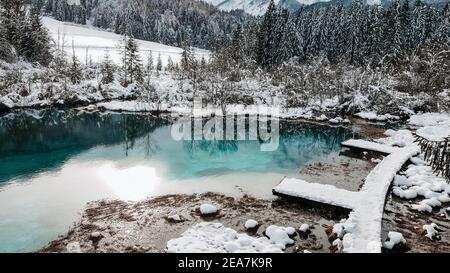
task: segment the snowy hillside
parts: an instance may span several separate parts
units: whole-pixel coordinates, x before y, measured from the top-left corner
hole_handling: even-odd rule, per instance
[[[244,10],[246,12],[253,15],[261,15],[265,13],[270,2],[270,0],[202,0],[216,6],[220,9],[228,11],[238,9]],[[295,9],[303,5],[308,5],[313,4],[319,2],[326,2],[330,0],[274,0],[275,4],[291,9]]]
[[[121,59],[118,47],[122,38],[120,35],[98,29],[66,22],[61,22],[49,17],[43,17],[44,24],[49,30],[53,39],[57,44],[58,38],[60,45],[64,44],[65,51],[71,56],[73,51],[72,48],[72,40],[75,53],[79,59],[83,62],[87,59],[95,62],[101,62],[106,52],[108,52],[114,62],[119,63]],[[160,53],[163,64],[166,65],[169,55],[175,63],[180,61],[182,49],[177,47],[169,46],[153,42],[138,40],[142,59],[144,60],[151,51],[155,60]],[[199,59],[202,57],[208,58],[210,51],[199,49],[195,49],[194,52]]]
[[[207,2],[217,7],[222,10],[229,11],[237,9],[243,10],[249,14],[257,16],[262,15],[265,13],[270,2],[270,0],[199,0],[202,1]],[[317,4],[322,5],[325,3],[325,5],[333,5],[342,4],[345,6],[350,6],[352,1],[353,0],[274,0],[275,4],[288,9],[292,11],[296,11],[302,6]],[[363,0],[363,2],[369,5],[381,5],[385,6],[389,5],[391,0]],[[441,8],[445,6],[446,0],[423,0],[424,3]]]

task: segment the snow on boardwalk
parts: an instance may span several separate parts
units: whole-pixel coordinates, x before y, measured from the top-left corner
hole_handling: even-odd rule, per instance
[[[379,146],[367,141],[349,141],[350,144],[355,145],[360,144],[357,148],[375,148],[386,153],[391,152],[389,156],[385,157],[383,161],[372,170],[367,177],[364,185],[360,192],[352,192],[327,185],[309,183],[304,181],[290,178],[286,178],[277,186],[272,190],[276,194],[286,195],[297,197],[327,204],[346,208],[352,210],[347,220],[344,224],[344,229],[346,233],[343,239],[344,251],[354,253],[381,253],[381,223],[387,194],[391,183],[396,175],[407,161],[414,156],[420,153],[420,147],[414,144],[404,148],[386,149],[387,146],[383,145]]]
[[[327,185],[314,183],[310,183],[299,179],[291,178],[285,178],[280,184],[273,189],[274,195],[286,196],[290,196],[322,203],[325,203],[329,205],[350,209],[354,208],[356,204],[354,202],[357,198],[358,193],[340,189],[332,185]]]
[[[391,154],[399,150],[399,148],[386,145],[378,143],[368,141],[359,139],[352,139],[347,141],[346,141],[341,144],[344,147],[355,148],[372,151],[378,152],[386,154]]]

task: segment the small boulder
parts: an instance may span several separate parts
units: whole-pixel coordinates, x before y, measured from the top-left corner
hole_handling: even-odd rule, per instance
[[[202,204],[200,207],[200,213],[203,215],[214,215],[218,213],[218,211],[217,207],[211,204]]]
[[[302,224],[300,228],[299,229],[300,232],[304,233],[308,233],[310,229],[310,226],[307,224]]]
[[[250,219],[246,221],[245,225],[244,225],[247,230],[249,230],[257,228],[259,225],[259,224],[256,220]]]
[[[388,239],[384,244],[384,248],[391,250],[398,245],[407,243],[406,242],[406,241],[401,233],[397,232],[389,232],[388,235]]]
[[[172,214],[168,216],[167,217],[167,221],[170,222],[174,223],[178,223],[183,221],[179,215],[177,214]]]
[[[69,243],[68,243],[66,247],[66,251],[69,253],[82,253],[81,247],[79,243],[80,242],[71,242]]]

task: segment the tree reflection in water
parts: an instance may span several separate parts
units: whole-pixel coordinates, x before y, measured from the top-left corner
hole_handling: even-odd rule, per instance
[[[280,136],[278,150],[263,153],[260,149],[262,141],[252,140],[176,141],[171,137],[171,119],[144,114],[87,112],[72,110],[43,110],[41,111],[23,111],[0,117],[0,183],[14,179],[59,169],[70,159],[85,160],[111,160],[116,161],[128,159],[148,162],[151,160],[161,162],[169,169],[169,174],[178,179],[191,178],[206,174],[215,174],[213,170],[219,170],[223,172],[247,171],[284,173],[297,170],[309,161],[339,150],[341,142],[351,137],[353,132],[344,128],[315,125],[292,121],[280,121]],[[246,136],[250,134],[247,129]],[[246,124],[248,129],[248,118]]]

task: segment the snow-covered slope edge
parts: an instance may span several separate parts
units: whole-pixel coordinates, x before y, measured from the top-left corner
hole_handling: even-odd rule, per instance
[[[200,0],[206,2],[207,2],[217,7],[222,10],[229,11],[238,9],[243,10],[249,14],[257,16],[262,15],[265,13],[270,2],[270,0]],[[319,2],[327,2],[331,0],[275,0],[274,3],[276,4],[294,11],[303,5],[310,5]]]

